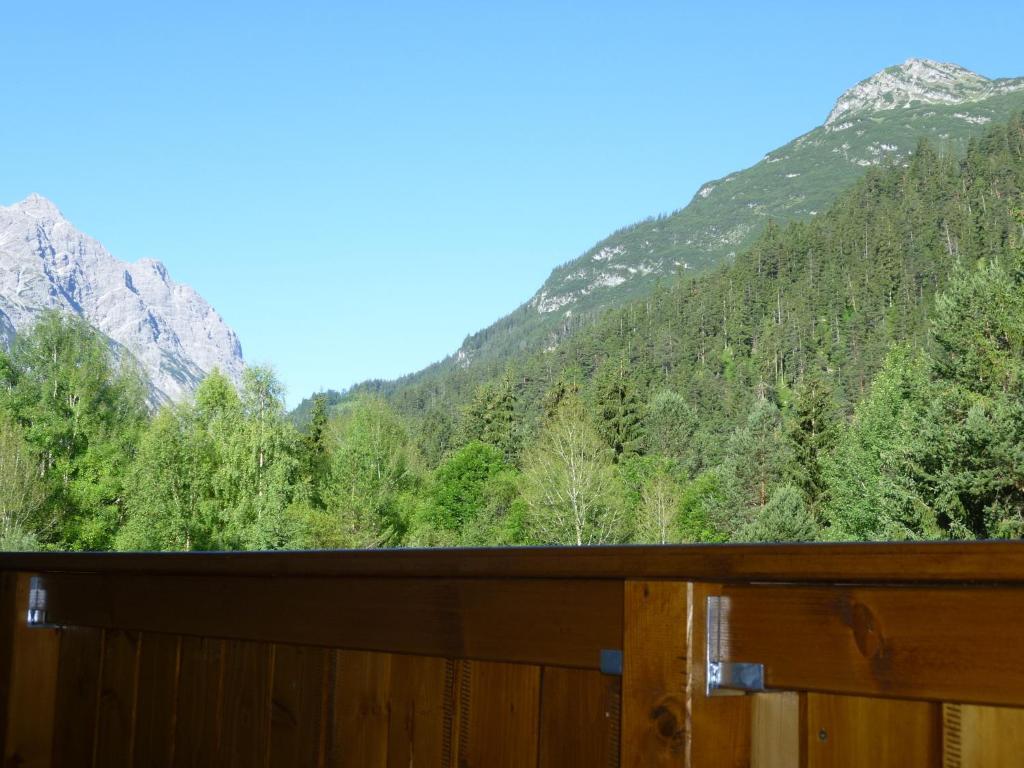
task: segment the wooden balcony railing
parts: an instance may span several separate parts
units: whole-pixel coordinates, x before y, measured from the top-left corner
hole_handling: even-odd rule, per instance
[[[1024,766],[1024,543],[740,546],[219,554],[0,554],[0,741],[4,766],[402,766],[450,768],[729,766]],[[730,686],[708,692],[709,674]]]

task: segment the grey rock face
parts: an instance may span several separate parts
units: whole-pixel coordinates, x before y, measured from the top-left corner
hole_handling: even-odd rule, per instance
[[[991,80],[957,65],[925,59],[911,58],[901,65],[890,67],[859,83],[845,92],[838,100],[825,123],[826,127],[831,127],[856,114],[894,109],[919,104],[963,104],[982,100],[997,94],[1024,89],[1024,78]]]
[[[78,231],[49,200],[33,193],[23,201],[7,207],[0,206],[0,340],[10,343],[14,333],[28,328],[42,310],[53,309],[76,313],[135,357],[152,382],[155,399],[181,400],[192,392],[205,374],[217,368],[237,382],[244,367],[240,341],[219,315],[193,288],[171,280],[162,262],[145,259],[129,264],[113,257],[98,241]]]

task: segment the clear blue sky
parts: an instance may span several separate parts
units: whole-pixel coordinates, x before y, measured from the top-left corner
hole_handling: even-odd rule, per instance
[[[174,278],[197,287],[239,333],[248,361],[275,365],[294,403],[313,390],[410,372],[456,349],[463,338],[526,301],[554,266],[578,255],[618,226],[684,205],[703,181],[752,164],[768,151],[822,122],[839,92],[883,67],[917,56],[956,62],[990,77],[1024,75],[1018,3],[891,3],[518,2],[107,2],[4,3],[0,135],[0,203],[9,204],[35,190],[53,199],[72,221],[126,261],[149,256],[166,262]]]

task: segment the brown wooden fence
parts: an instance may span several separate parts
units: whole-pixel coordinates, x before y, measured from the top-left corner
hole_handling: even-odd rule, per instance
[[[0,554],[0,741],[4,766],[433,766],[447,768],[734,766],[1024,766],[1024,609],[1024,543],[758,546],[231,554]],[[708,676],[722,684],[708,695]]]

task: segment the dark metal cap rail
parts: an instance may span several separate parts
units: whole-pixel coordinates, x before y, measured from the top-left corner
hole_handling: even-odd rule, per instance
[[[512,578],[669,579],[716,582],[879,583],[1024,583],[1024,541],[907,543],[566,547],[541,547],[486,549],[382,550],[349,550],[293,552],[113,553],[0,553],[0,570],[59,573],[158,573],[190,575],[400,577],[435,578]]]

